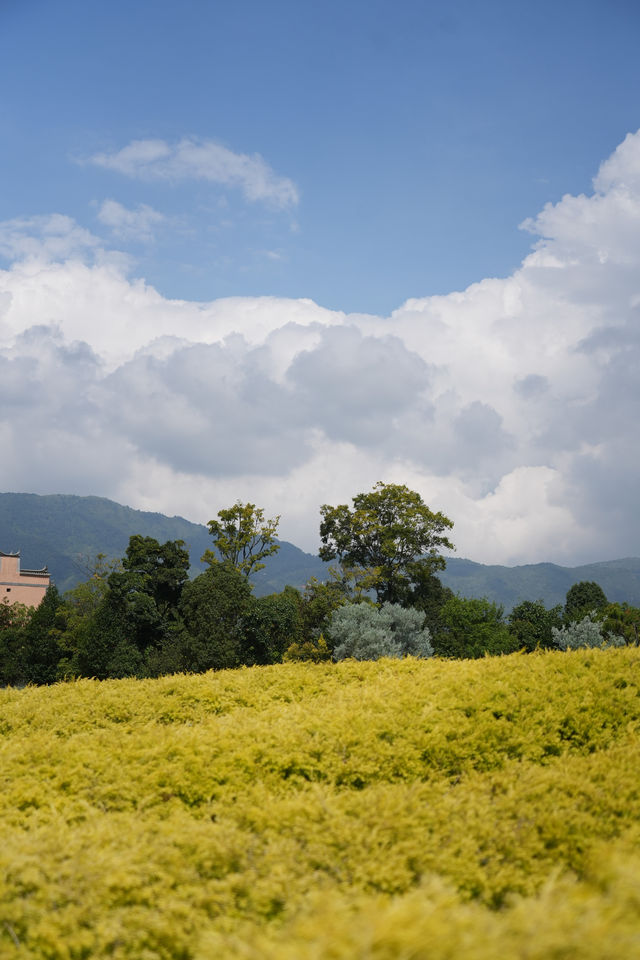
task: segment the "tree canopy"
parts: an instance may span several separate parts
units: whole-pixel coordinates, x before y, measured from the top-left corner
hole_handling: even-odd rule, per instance
[[[580,619],[592,610],[599,610],[607,605],[607,597],[599,584],[593,581],[581,581],[570,587],[566,595],[564,614],[566,623]]]
[[[453,526],[453,522],[442,513],[435,513],[424,503],[420,494],[403,485],[378,482],[371,492],[358,494],[352,498],[353,509],[344,503],[334,507],[326,504],[321,507],[322,520],[320,530],[322,545],[318,555],[326,561],[336,558],[345,566],[359,569],[368,586],[376,592],[378,602],[405,603],[413,591],[437,570],[444,569],[446,562],[439,552],[442,548],[455,549],[445,532]]]
[[[208,521],[208,527],[217,552],[207,549],[201,559],[212,566],[220,562],[226,562],[248,577],[252,573],[264,568],[263,559],[277,552],[281,546],[275,540],[280,517],[264,520],[264,508],[257,508],[255,504],[238,501],[232,507],[220,510],[217,515],[219,519]]]

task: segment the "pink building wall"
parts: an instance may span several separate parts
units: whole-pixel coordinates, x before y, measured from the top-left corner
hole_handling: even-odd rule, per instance
[[[41,570],[20,570],[20,554],[7,554],[0,551],[0,602],[20,603],[30,607],[38,606],[42,600],[50,583],[50,576],[46,567]]]

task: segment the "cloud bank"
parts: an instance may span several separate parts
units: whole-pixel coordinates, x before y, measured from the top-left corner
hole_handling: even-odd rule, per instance
[[[203,303],[169,300],[128,272],[128,262],[71,219],[58,215],[0,224],[0,251],[12,262],[0,275],[0,485],[6,490],[100,494],[133,506],[205,521],[240,497],[282,514],[281,535],[312,551],[318,547],[318,505],[342,502],[379,480],[407,483],[454,520],[458,553],[485,562],[582,562],[638,554],[640,515],[636,503],[640,456],[640,132],[629,136],[601,166],[590,195],[566,196],[523,224],[533,237],[532,251],[510,278],[486,280],[449,295],[408,300],[388,318],[328,311],[308,300],[235,298]],[[130,175],[227,177],[253,198],[294,202],[293,186],[261,170],[259,158],[225,168],[205,144],[140,141],[98,162]],[[150,207],[129,211],[115,202],[100,213],[113,230],[149,230],[156,220]]]

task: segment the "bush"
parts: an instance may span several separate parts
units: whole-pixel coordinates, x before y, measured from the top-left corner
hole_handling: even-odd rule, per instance
[[[334,645],[334,657],[336,661],[351,658],[358,660],[377,660],[383,657],[399,658],[409,656],[425,658],[434,656],[428,629],[424,628],[424,615],[415,609],[403,607],[397,604],[386,603],[379,609],[368,602],[341,607],[332,614],[328,633]]]
[[[503,617],[503,607],[485,598],[465,598],[453,595],[443,606],[440,612],[440,625],[438,633],[434,639],[435,652],[439,656],[467,659],[472,659],[490,655],[508,654],[517,650],[520,644],[517,637],[511,635]]]
[[[560,628],[552,627],[552,634],[555,645],[562,651],[591,648],[618,647],[626,645],[625,638],[618,636],[604,634],[601,622],[595,620],[593,614],[589,613],[582,620],[572,622]]]
[[[531,652],[536,649],[550,648],[554,646],[552,628],[562,626],[562,608],[558,606],[548,610],[540,599],[539,601],[524,601],[514,607],[509,617],[509,632],[517,640],[519,648]]]
[[[316,663],[331,660],[331,651],[322,633],[317,638],[313,636],[304,641],[295,641],[287,648],[282,659],[286,662],[312,662]]]

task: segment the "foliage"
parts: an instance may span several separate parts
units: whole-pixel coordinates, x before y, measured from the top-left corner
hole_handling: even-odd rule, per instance
[[[57,680],[57,666],[61,655],[60,638],[64,625],[62,605],[62,599],[56,587],[51,584],[40,604],[34,608],[24,626],[15,635],[16,645],[13,662],[14,674],[8,681],[19,684],[29,683],[38,684],[48,684]]]
[[[580,621],[574,621],[564,625],[559,629],[555,627],[551,628],[554,643],[557,648],[564,651],[572,650],[626,645],[624,638],[617,636],[608,636],[604,634],[602,623],[595,619],[594,613],[588,613]]]
[[[399,658],[404,656],[429,657],[433,655],[429,631],[424,628],[424,616],[419,611],[384,602],[380,609],[371,604],[361,603],[341,607],[333,613],[328,630],[333,646],[333,656],[336,661],[351,658],[358,660],[377,660],[383,657]]]
[[[142,676],[178,668],[178,663],[166,651],[175,644],[175,632],[179,626],[178,603],[188,575],[189,557],[182,541],[171,541],[161,544],[153,538],[134,535],[130,539],[123,561],[109,561],[103,554],[98,556],[89,580],[66,594],[66,627],[60,639],[63,652],[57,671],[57,677],[92,676],[102,679],[109,677]]]
[[[3,789],[0,793],[0,952],[5,960],[77,960],[82,957],[113,957],[118,960],[225,957],[231,960],[344,960],[367,956],[381,960],[464,960],[635,957],[640,933],[640,796],[636,782],[640,755],[640,653],[634,648],[529,655],[461,662],[409,659],[374,663],[296,664],[149,681],[77,682],[42,689],[0,690]]]
[[[192,577],[203,571],[198,559],[212,543],[207,527],[174,517],[124,507],[104,498],[71,496],[0,493],[0,525],[5,543],[21,547],[23,567],[38,567],[47,563],[58,587],[62,593],[88,577],[86,570],[77,564],[78,555],[94,555],[100,551],[113,558],[123,556],[132,532],[152,537],[161,542],[181,539],[188,545],[193,564]],[[548,607],[564,602],[567,590],[573,579],[597,580],[610,600],[640,607],[640,558],[610,561],[573,568],[560,567],[553,564],[534,564],[509,568],[475,563],[451,556],[441,577],[444,584],[464,596],[487,596],[509,609],[523,598],[543,598]],[[270,558],[255,582],[254,594],[281,591],[287,583],[303,585],[313,574],[323,581],[326,577],[325,565],[289,544],[282,544],[279,553]]]
[[[244,619],[250,608],[252,598],[250,585],[246,577],[229,560],[214,565],[185,586],[180,605],[180,613],[184,624],[183,643],[186,661],[185,668],[196,671],[234,667],[240,664],[244,637]]]
[[[454,596],[453,591],[443,585],[440,579],[427,569],[423,567],[414,570],[414,580],[403,604],[419,610],[424,614],[425,625],[429,630],[433,638],[438,633],[441,627],[441,615],[445,603]]]
[[[150,597],[161,614],[165,616],[175,610],[180,599],[182,588],[188,579],[189,565],[189,555],[182,540],[169,541],[161,545],[155,538],[135,535],[130,538],[125,557],[122,563],[124,570],[122,574],[115,572],[109,577],[109,585],[113,589],[115,583],[124,583],[126,588],[143,590]]]
[[[12,629],[24,627],[28,623],[33,609],[21,603],[17,602],[10,604],[7,598],[3,598],[0,602],[0,633],[8,629]]]
[[[254,504],[237,501],[233,507],[221,510],[217,514],[219,519],[208,521],[209,531],[214,541],[216,553],[208,548],[201,558],[203,562],[214,565],[220,562],[227,562],[248,577],[266,566],[261,561],[279,551],[279,544],[275,541],[280,516],[265,521],[263,508],[257,508]]]
[[[441,609],[439,618],[440,628],[433,642],[436,655],[448,657],[471,658],[510,653],[518,649],[518,640],[510,634],[503,618],[503,608],[487,599],[467,598],[452,596],[446,601]]]
[[[359,494],[352,498],[353,510],[344,504],[333,507],[326,504],[321,507],[322,520],[320,530],[322,545],[319,554],[324,561],[337,558],[349,568],[360,570],[366,587],[375,589],[378,602],[407,603],[412,590],[423,576],[445,568],[445,559],[438,553],[441,548],[454,548],[444,532],[454,525],[444,514],[431,512],[419,494],[402,485],[378,482],[371,492]]]
[[[640,609],[626,604],[611,603],[598,611],[597,618],[602,624],[602,630],[605,635],[614,635],[623,637],[626,643],[638,646],[640,642]]]
[[[104,553],[99,553],[93,558],[87,558],[85,565],[87,579],[64,593],[64,599],[68,609],[68,618],[80,620],[94,613],[100,603],[104,598],[108,590],[108,578],[113,573],[122,571],[123,567],[121,560],[111,560]]]
[[[332,613],[342,606],[354,600],[354,595],[351,582],[345,572],[332,567],[330,571],[331,576],[328,581],[320,582],[314,576],[306,583],[301,599],[301,605],[302,631],[305,636],[312,639],[316,638],[326,630]]]
[[[241,663],[248,665],[263,665],[281,662],[285,651],[292,643],[302,639],[302,625],[300,596],[294,588],[287,588],[281,593],[252,599],[245,614],[243,624],[243,638],[241,646]]]
[[[580,581],[572,586],[567,592],[564,609],[564,617],[566,624],[577,620],[591,611],[599,610],[608,604],[607,597],[599,584],[593,581]]]
[[[294,641],[285,651],[283,658],[283,662],[307,662],[318,663],[331,660],[332,656],[332,652],[323,634],[321,633],[316,637],[311,637],[305,640]]]
[[[20,684],[25,682],[24,659],[24,653],[25,643],[24,632],[34,610],[20,603],[9,604],[4,598],[0,603],[0,683]]]
[[[543,601],[524,601],[513,608],[509,617],[509,631],[513,637],[517,639],[518,648],[530,652],[538,648],[542,649],[554,647],[554,643],[552,631],[554,627],[559,628],[562,624],[562,609],[558,606],[549,610],[545,607]]]

